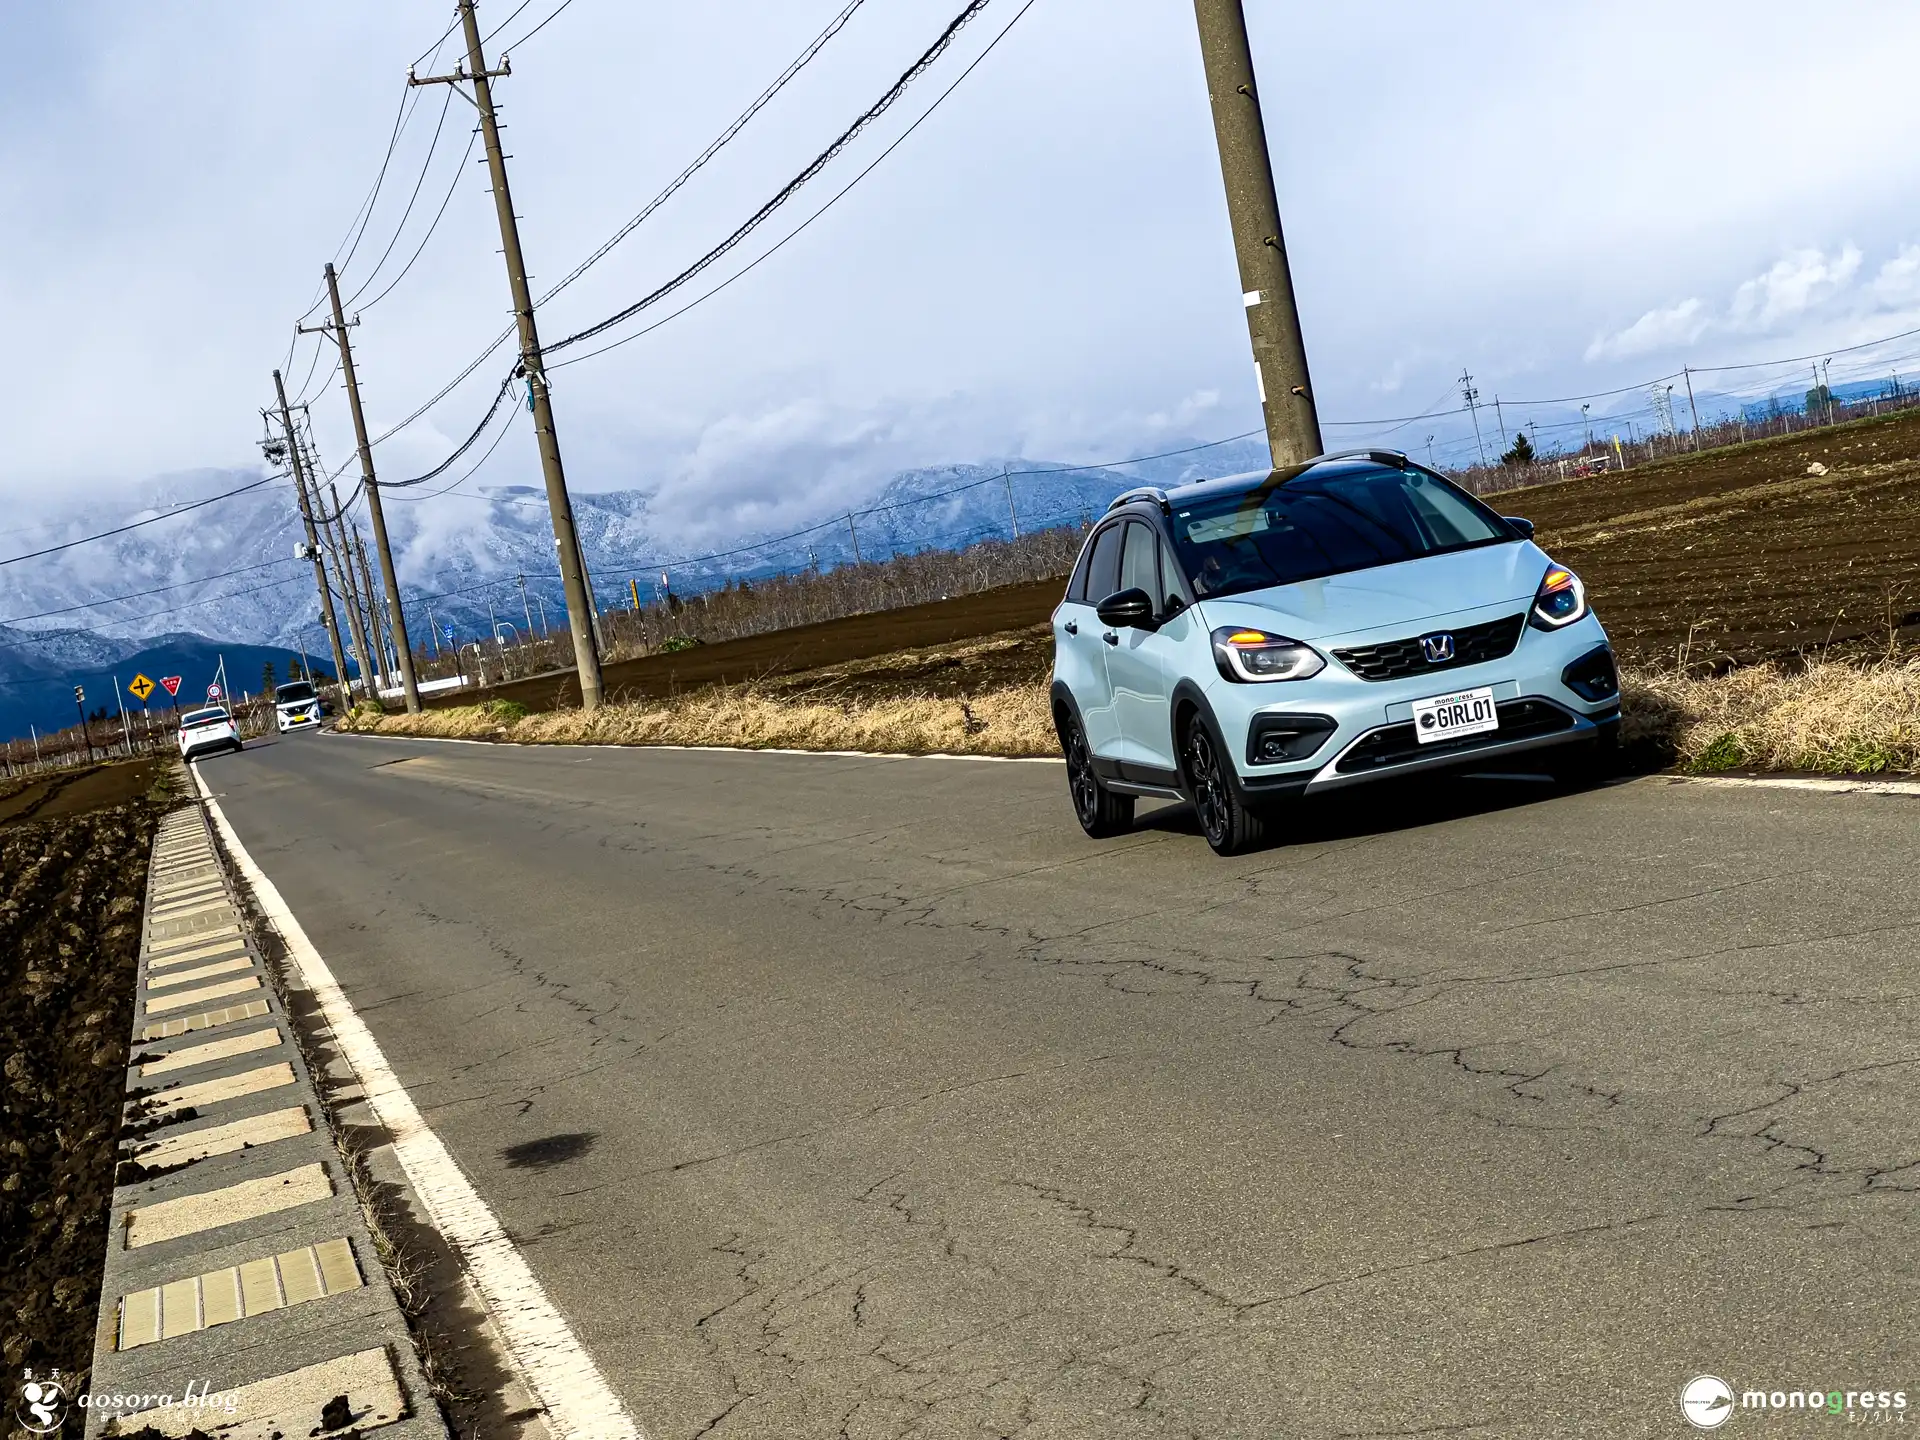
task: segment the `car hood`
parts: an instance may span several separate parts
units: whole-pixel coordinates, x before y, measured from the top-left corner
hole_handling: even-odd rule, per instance
[[[1209,625],[1240,625],[1277,631],[1300,641],[1353,634],[1377,628],[1416,628],[1428,621],[1484,607],[1529,602],[1551,561],[1531,540],[1435,555],[1338,575],[1201,601]]]

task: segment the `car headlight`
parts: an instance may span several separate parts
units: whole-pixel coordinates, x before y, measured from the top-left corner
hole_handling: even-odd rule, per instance
[[[1529,623],[1538,629],[1555,630],[1571,624],[1585,617],[1590,610],[1584,585],[1577,575],[1564,567],[1554,566],[1546,572],[1537,590],[1529,616]]]
[[[1310,677],[1325,668],[1325,659],[1315,650],[1294,640],[1262,631],[1222,626],[1212,632],[1211,639],[1216,665],[1225,679],[1237,682],[1259,682],[1297,680]]]

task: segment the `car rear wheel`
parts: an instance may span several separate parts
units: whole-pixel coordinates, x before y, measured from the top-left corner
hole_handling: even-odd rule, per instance
[[[1215,853],[1224,856],[1236,855],[1259,844],[1266,837],[1266,818],[1247,806],[1232,783],[1222,749],[1207,719],[1196,714],[1188,722],[1182,748],[1183,774],[1204,836]]]
[[[1091,754],[1078,718],[1067,712],[1060,717],[1058,726],[1076,818],[1087,835],[1093,838],[1108,838],[1127,831],[1133,823],[1135,804],[1134,797],[1115,794],[1102,783],[1093,768]]]

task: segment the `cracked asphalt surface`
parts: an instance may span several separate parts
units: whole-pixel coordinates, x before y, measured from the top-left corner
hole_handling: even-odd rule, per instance
[[[1298,816],[1290,843],[1230,862],[1213,858],[1179,807],[1104,845],[1079,836],[1055,766],[688,752],[502,748],[301,736],[203,766],[240,836],[292,905],[437,1132],[518,1241],[550,1295],[650,1437],[1682,1435],[1678,1387],[1705,1370],[1743,1387],[1920,1388],[1920,801],[1639,781],[1581,795],[1491,781],[1332,799]],[[1740,1414],[1724,1434],[1797,1433],[1807,1418]]]

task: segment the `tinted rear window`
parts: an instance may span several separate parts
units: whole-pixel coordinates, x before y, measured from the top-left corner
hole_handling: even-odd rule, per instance
[[[214,710],[189,713],[182,721],[182,728],[197,728],[226,722],[229,716],[223,711]]]
[[[1119,561],[1124,524],[1113,524],[1100,531],[1094,542],[1089,565],[1085,596],[1088,603],[1096,605],[1118,591]]]
[[[1355,469],[1316,468],[1302,472],[1282,472],[1242,492],[1203,497],[1175,511],[1173,530],[1180,562],[1200,597],[1226,595],[1329,576],[1519,538],[1499,516],[1439,476],[1412,466],[1405,470],[1380,466]]]

